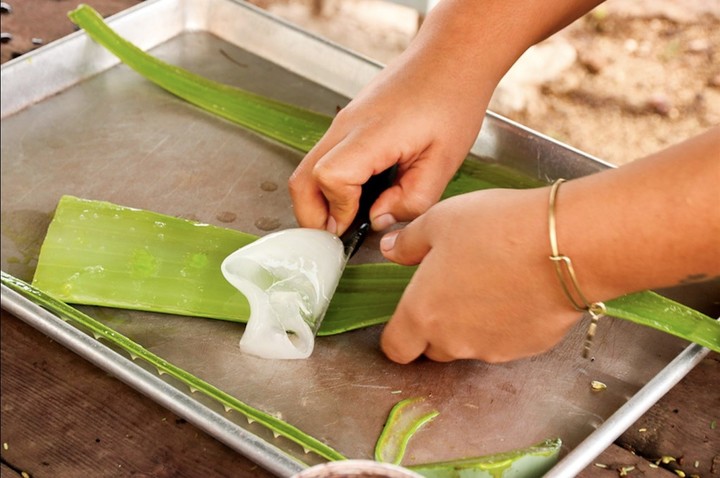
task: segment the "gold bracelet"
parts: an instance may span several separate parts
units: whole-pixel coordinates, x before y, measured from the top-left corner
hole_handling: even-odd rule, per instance
[[[580,289],[571,259],[559,252],[557,237],[555,211],[557,194],[560,186],[565,180],[561,178],[554,182],[550,190],[548,218],[549,235],[552,254],[549,258],[553,263],[563,291],[575,309],[589,313],[591,317],[591,322],[587,332],[583,352],[583,357],[588,358],[593,337],[594,337],[599,319],[606,314],[606,306],[601,302],[589,302]],[[567,276],[572,287],[568,286]]]

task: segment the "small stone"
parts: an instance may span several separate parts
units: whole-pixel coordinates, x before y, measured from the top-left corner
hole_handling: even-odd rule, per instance
[[[709,86],[713,87],[720,88],[720,72],[718,72],[709,79],[708,84]]]
[[[710,41],[706,38],[699,38],[691,41],[688,45],[687,50],[694,53],[700,53],[708,51],[710,48]]]
[[[0,43],[4,44],[9,43],[12,39],[13,38],[12,34],[11,34],[7,32],[1,32],[0,35]]]
[[[44,43],[43,39],[35,37],[34,39],[33,37],[31,41],[33,45],[43,45]]]
[[[631,38],[626,40],[625,41],[623,45],[624,49],[629,53],[633,53],[638,50],[639,45],[637,41],[637,40]]]
[[[650,110],[662,116],[670,116],[673,109],[673,104],[669,97],[663,93],[657,93],[648,98],[647,104]]]
[[[591,74],[596,74],[603,70],[607,66],[608,62],[607,58],[605,58],[597,54],[587,53],[580,56],[579,61],[582,66]]]

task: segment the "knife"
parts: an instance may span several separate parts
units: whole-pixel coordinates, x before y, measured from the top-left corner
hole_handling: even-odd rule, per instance
[[[397,167],[393,166],[378,174],[373,176],[362,186],[358,211],[353,221],[349,227],[340,237],[344,247],[346,262],[355,255],[369,233],[371,229],[371,224],[369,213],[371,207],[382,192],[392,185],[396,174]]]

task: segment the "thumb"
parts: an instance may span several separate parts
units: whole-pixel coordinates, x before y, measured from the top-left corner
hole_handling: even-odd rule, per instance
[[[419,264],[431,249],[431,245],[428,238],[422,223],[424,222],[422,217],[409,224],[403,229],[390,232],[383,237],[380,242],[380,247],[382,254],[389,260],[404,265],[414,265]]]

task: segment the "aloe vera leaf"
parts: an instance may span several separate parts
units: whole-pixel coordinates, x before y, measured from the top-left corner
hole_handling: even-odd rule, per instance
[[[232,230],[198,223],[153,212],[117,206],[107,202],[86,200],[65,196],[60,201],[42,247],[33,284],[67,302],[203,317],[245,322],[249,315],[245,299],[223,279],[219,266],[227,255],[257,237]],[[350,265],[345,270],[318,335],[330,335],[386,322],[391,316],[415,268],[388,263]],[[609,315],[661,330],[720,352],[720,322],[688,307],[646,290],[606,302]]]
[[[226,257],[240,247],[257,239],[251,235],[163,215],[115,205],[107,202],[89,201],[64,195],[60,201],[43,243],[33,285],[67,302],[98,305],[99,298],[104,306],[138,310],[154,311],[245,322],[250,313],[247,301],[223,277],[219,266]]]
[[[242,89],[219,83],[174,66],[145,53],[134,45],[118,35],[106,25],[101,16],[92,8],[86,5],[82,5],[68,14],[69,18],[80,27],[84,28],[90,37],[116,55],[127,65],[162,88],[195,105],[237,124],[287,145],[307,152],[319,139],[329,126],[331,121],[330,117],[255,94]]]
[[[162,61],[145,52],[120,36],[106,24],[98,13],[88,5],[81,5],[68,14],[69,18],[92,38],[145,78],[188,102],[237,124],[303,152],[308,152],[327,130],[332,121],[332,117],[272,99],[241,89],[210,80],[181,68]],[[484,163],[473,159],[466,159],[446,190],[445,197],[469,191],[497,187],[525,188],[541,186],[543,183],[504,165]]]
[[[402,462],[408,444],[413,435],[424,425],[440,414],[437,410],[428,410],[428,405],[424,397],[412,397],[399,402],[391,409],[383,429],[376,443],[374,455],[376,461],[390,463],[398,465]]]
[[[691,308],[673,301],[651,291],[645,291],[627,295],[605,302],[608,315],[630,321],[662,331],[701,345],[717,352],[720,351],[720,321],[711,318]]]
[[[298,429],[292,425],[273,416],[256,409],[154,354],[135,342],[49,294],[3,271],[0,276],[1,282],[33,302],[52,312],[61,318],[87,329],[96,338],[100,338],[125,350],[134,360],[140,358],[152,365],[161,373],[166,373],[187,385],[191,391],[201,392],[221,403],[227,411],[234,410],[242,414],[250,421],[256,422],[268,428],[276,435],[285,437],[310,451],[329,460],[342,460],[346,458],[334,449]]]
[[[559,438],[546,440],[530,447],[502,453],[473,458],[410,466],[406,467],[428,478],[539,478],[552,468],[557,461],[562,443]]]
[[[246,322],[250,314],[246,299],[223,278],[220,265],[229,254],[256,239],[253,235],[143,210],[124,207],[103,201],[86,200],[70,196],[62,196],[42,246],[32,284],[66,302]],[[319,333],[327,335],[385,322],[390,316],[414,270],[392,264],[378,264],[363,266],[347,266]]]

